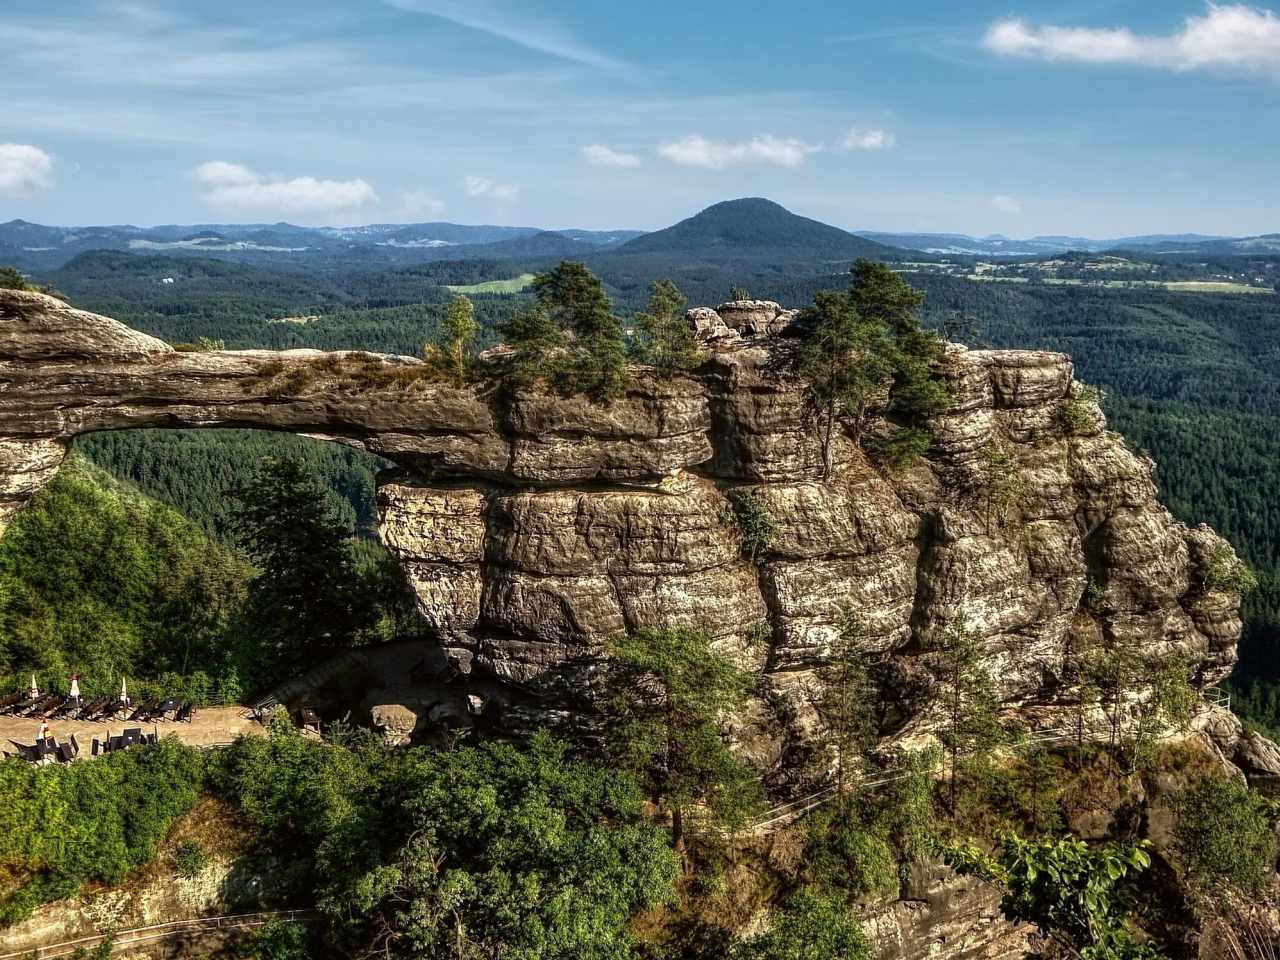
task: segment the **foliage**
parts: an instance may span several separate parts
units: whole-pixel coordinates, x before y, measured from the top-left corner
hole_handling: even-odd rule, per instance
[[[190,879],[199,876],[208,866],[210,862],[208,851],[197,841],[184,841],[176,846],[170,856],[170,864],[179,876]]]
[[[871,666],[864,639],[865,623],[858,610],[847,604],[841,608],[837,634],[830,646],[826,662],[816,671],[825,691],[817,710],[826,728],[827,738],[835,753],[839,788],[843,792],[847,777],[861,774],[867,751],[876,744],[878,731],[876,716],[877,687],[871,673]]]
[[[985,640],[980,630],[971,625],[963,611],[936,639],[931,668],[935,681],[935,706],[940,718],[938,735],[949,756],[948,785],[951,812],[956,811],[958,762],[961,758],[988,752],[1006,739],[999,720],[999,705],[994,684],[985,660]]]
[[[976,479],[979,493],[985,508],[984,519],[988,534],[990,533],[993,518],[1002,526],[1007,520],[1009,512],[1017,503],[1025,487],[1025,482],[1020,465],[1007,446],[998,440],[991,440],[979,452],[977,475]]]
[[[620,397],[626,386],[626,351],[621,326],[601,283],[582,262],[562,261],[555,269],[536,275],[531,286],[535,296],[534,309],[514,316],[498,327],[516,352],[511,372],[517,383],[529,385],[544,384],[566,396],[584,393],[600,401]]]
[[[725,519],[736,526],[744,549],[754,563],[775,544],[781,534],[780,525],[761,496],[754,493],[748,493],[735,500],[731,511],[727,512]]]
[[[898,777],[888,785],[886,807],[888,812],[886,828],[906,863],[920,862],[933,852],[937,838],[937,822],[933,804],[934,786],[942,754],[935,745],[920,750],[900,749],[897,758]]]
[[[0,289],[4,289],[40,293],[66,299],[50,285],[38,285],[29,283],[21,272],[10,266],[0,267]]]
[[[855,793],[835,799],[811,813],[805,823],[804,874],[818,891],[838,891],[857,898],[892,896],[898,889],[898,859],[892,846],[892,827],[896,811],[889,804],[877,804],[869,793]]]
[[[1106,398],[1098,388],[1083,384],[1077,384],[1070,396],[1063,400],[1054,413],[1054,421],[1064,435],[1069,437],[1086,435],[1097,430],[1099,425],[1093,409]]]
[[[743,943],[732,955],[738,960],[857,960],[866,960],[871,957],[871,948],[856,914],[837,897],[825,897],[802,891],[789,898],[782,911],[775,913],[770,930]]]
[[[1008,833],[997,834],[998,851],[991,856],[972,844],[951,846],[943,850],[945,861],[962,875],[974,876],[997,885],[1003,891],[1001,910],[1010,921],[1034,923],[1044,935],[1052,937],[1085,960],[1160,960],[1156,949],[1133,938],[1129,918],[1135,883],[1131,878],[1150,866],[1150,856],[1143,847],[1134,848],[1112,843],[1095,850],[1077,838],[1046,838],[1025,840]]]
[[[505,955],[531,958],[632,956],[627,921],[640,908],[669,899],[679,866],[663,835],[642,817],[642,796],[630,777],[570,759],[567,746],[538,733],[524,750],[496,743],[446,754],[423,748],[394,752],[376,745],[349,747],[306,739],[282,722],[268,738],[243,739],[220,757],[219,789],[239,801],[251,821],[266,829],[283,851],[312,852],[318,909],[353,952],[386,951],[395,956],[455,958]]]
[[[921,328],[916,314],[924,298],[884,264],[860,258],[851,268],[852,281],[847,294],[821,290],[796,321],[805,334],[797,358],[798,370],[810,387],[821,416],[822,444],[826,474],[830,475],[832,457],[831,444],[835,421],[840,414],[850,418],[855,436],[859,434],[870,410],[880,399],[891,381],[890,406],[906,416],[935,414],[950,407],[950,393],[934,375],[931,366],[942,358],[942,342],[936,335]],[[895,460],[900,462],[917,440],[913,435],[910,445],[898,445]]]
[[[615,662],[609,682],[611,697],[607,705],[609,737],[605,752],[619,768],[633,773],[656,804],[672,814],[672,832],[677,849],[682,849],[685,811],[700,800],[716,825],[739,830],[759,805],[764,793],[757,778],[729,749],[720,733],[720,718],[743,707],[753,678],[710,649],[708,635],[691,629],[659,630],[645,629],[608,645]]]
[[[885,466],[895,475],[901,475],[915,465],[932,446],[932,437],[928,430],[918,427],[907,426],[898,428],[883,435],[872,438],[866,443],[867,451],[871,457]]]
[[[681,311],[685,301],[673,282],[666,280],[652,283],[650,296],[646,309],[636,315],[636,325],[643,338],[639,344],[642,357],[650,363],[661,378],[669,380],[696,368],[707,359],[707,354],[699,346]]]
[[[354,644],[372,625],[374,611],[360,589],[348,543],[351,534],[330,512],[322,489],[315,483],[302,460],[265,458],[255,479],[232,494],[241,506],[237,518],[241,541],[258,570],[250,582],[244,609],[244,629],[254,640],[249,654],[258,664],[254,673],[262,679],[289,675],[299,662]]]
[[[310,960],[311,954],[308,943],[310,932],[306,924],[291,922],[278,918],[271,918],[254,933],[248,952],[252,960]]]
[[[1219,543],[1214,548],[1207,559],[1203,575],[1205,589],[1218,590],[1241,595],[1247,594],[1256,588],[1258,584],[1256,577],[1244,562],[1235,557],[1234,552],[1228,543]]]
[[[456,294],[449,303],[448,311],[441,322],[439,335],[436,343],[426,350],[429,363],[437,364],[458,386],[464,384],[474,373],[474,362],[470,351],[480,332],[481,328],[474,315],[474,303],[464,295]]]
[[[1192,885],[1203,894],[1211,894],[1226,889],[1246,897],[1258,894],[1272,876],[1276,847],[1274,827],[1275,807],[1249,788],[1242,780],[1211,772],[1173,796],[1170,804],[1176,815],[1173,831],[1173,848],[1183,866]]]
[[[0,761],[0,842],[0,861],[21,865],[32,877],[0,904],[0,926],[25,919],[42,902],[74,895],[83,880],[119,884],[130,871],[149,861],[173,820],[193,807],[204,772],[201,753],[167,737],[158,746],[111,753],[88,762],[65,766],[35,767],[16,759]]]
[[[119,678],[205,671],[215,675],[225,672],[231,652],[229,629],[244,592],[248,574],[246,566],[172,510],[129,491],[73,456],[54,479],[13,522],[0,544],[0,678],[38,671],[46,688],[64,683],[73,671],[82,674],[86,695],[118,688]]]

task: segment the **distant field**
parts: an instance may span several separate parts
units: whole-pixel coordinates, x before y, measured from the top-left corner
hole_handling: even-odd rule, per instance
[[[522,291],[532,283],[535,275],[530,273],[510,279],[491,281],[468,285],[448,285],[447,288],[453,292],[463,294],[513,294]]]
[[[1164,283],[1165,289],[1180,291],[1190,291],[1270,294],[1276,292],[1270,288],[1249,286],[1227,282],[1215,281],[1169,281]]]
[[[1224,281],[1158,281],[1136,280],[1085,280],[1077,278],[1044,278],[1036,281],[1045,285],[1067,286],[1084,286],[1122,289],[1127,288],[1160,288],[1172,291],[1191,291],[1221,293],[1240,293],[1271,294],[1275,292],[1272,288],[1252,286]],[[1031,283],[1027,277],[995,276],[988,274],[970,274],[965,277],[970,280],[1005,283]]]

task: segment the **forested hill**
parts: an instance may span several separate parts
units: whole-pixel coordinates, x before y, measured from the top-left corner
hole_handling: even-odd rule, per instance
[[[780,257],[805,259],[811,263],[847,260],[863,257],[884,260],[901,256],[902,250],[859,237],[821,222],[794,214],[778,204],[762,198],[749,198],[718,203],[670,227],[632,239],[617,250],[616,257],[621,258],[642,254],[664,254],[691,253],[701,259],[727,255],[740,259],[754,250],[767,250],[773,260]]]

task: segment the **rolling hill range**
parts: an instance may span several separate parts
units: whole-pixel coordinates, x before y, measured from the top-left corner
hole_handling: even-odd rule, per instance
[[[1148,253],[1167,252],[1241,253],[1257,252],[1246,247],[1252,242],[1272,240],[1280,250],[1280,236],[1238,239],[1189,233],[1175,235],[1161,234],[1108,239],[1062,236],[1037,236],[1025,239],[1009,238],[998,234],[980,238],[963,234],[941,233],[901,233],[858,231],[856,235],[887,245],[946,255],[995,257],[1018,256],[1041,256],[1072,252],[1101,252],[1118,249],[1140,251]]]

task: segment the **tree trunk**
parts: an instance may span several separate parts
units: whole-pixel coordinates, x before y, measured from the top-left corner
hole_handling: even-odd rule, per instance
[[[680,805],[672,805],[672,834],[674,851],[683,865],[685,860],[685,849],[684,830],[682,809]]]

